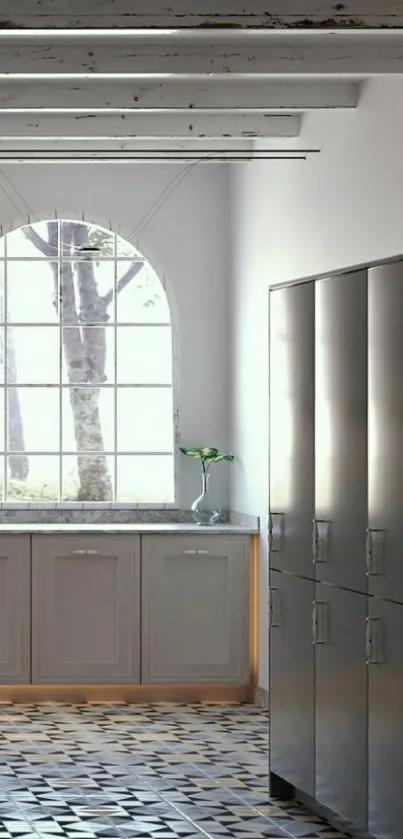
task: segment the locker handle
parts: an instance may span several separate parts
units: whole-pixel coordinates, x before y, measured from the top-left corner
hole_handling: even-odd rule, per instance
[[[269,517],[269,549],[271,553],[284,551],[284,513],[280,512],[270,512]]]
[[[313,633],[313,643],[316,645],[330,644],[330,602],[314,600],[313,603],[312,623]]]
[[[367,617],[366,620],[366,663],[369,665],[375,665],[385,663],[385,648],[384,627],[383,620],[379,618]]]
[[[366,572],[367,576],[374,576],[384,574],[385,538],[385,530],[376,528],[367,528],[366,533]]]
[[[269,592],[269,627],[280,627],[281,623],[280,608],[280,594],[279,589],[274,587],[270,587]]]
[[[317,519],[313,519],[312,547],[313,551],[313,560],[314,564],[328,561],[329,555],[330,521]]]

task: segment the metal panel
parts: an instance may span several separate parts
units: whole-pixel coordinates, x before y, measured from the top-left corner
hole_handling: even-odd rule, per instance
[[[397,262],[370,269],[368,290],[369,310],[369,524],[367,560],[370,592],[382,598],[387,598],[403,602],[403,571],[402,558],[403,536],[403,520],[401,503],[403,495],[403,391],[402,382],[403,334],[402,322],[403,310],[403,262]]]
[[[270,494],[271,566],[305,576],[312,576],[312,521],[314,514],[314,282],[273,290],[270,294],[270,421],[269,425],[270,445]]]
[[[280,572],[272,571],[270,577],[270,689],[270,742],[269,755],[270,771],[281,777],[294,786],[313,796],[314,792],[314,649],[312,641],[312,605],[314,594],[314,582]]]
[[[361,591],[366,591],[365,541],[367,522],[367,271],[358,271],[316,281],[315,301],[315,424],[316,522],[313,533],[313,558],[315,562],[317,579]]]
[[[402,789],[403,765],[403,605],[370,598],[370,618],[368,630],[369,686],[369,832],[379,839],[401,839],[403,820],[403,804]]]
[[[142,541],[142,682],[146,684],[171,683],[248,683],[250,678],[249,661],[249,538],[240,536],[143,536]]]
[[[367,596],[323,584],[316,584],[314,609],[315,671],[316,795],[319,802],[354,823],[355,827],[364,830],[367,823],[367,700],[366,630]]]
[[[69,536],[34,536],[32,540],[32,681],[38,684],[89,683],[138,683],[140,679],[139,638],[140,634],[139,536],[83,535]]]
[[[0,684],[29,684],[31,660],[30,649],[30,537],[22,535],[11,536],[1,535],[0,540]]]

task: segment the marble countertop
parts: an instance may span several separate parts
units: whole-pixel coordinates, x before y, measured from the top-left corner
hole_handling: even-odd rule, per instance
[[[198,526],[192,523],[140,523],[70,523],[18,523],[0,522],[0,534],[42,533],[47,534],[61,533],[80,534],[88,533],[135,534],[173,534],[178,535],[182,534],[203,535],[253,535],[259,532],[259,528],[225,523],[212,526]]]

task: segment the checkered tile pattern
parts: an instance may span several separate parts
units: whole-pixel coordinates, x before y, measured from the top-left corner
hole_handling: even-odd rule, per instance
[[[0,705],[0,839],[112,839],[116,837],[144,839],[273,839],[278,836],[298,839],[341,839],[342,835],[298,805],[268,799],[267,757],[267,715],[251,705],[178,705],[161,703],[156,705],[55,705]]]

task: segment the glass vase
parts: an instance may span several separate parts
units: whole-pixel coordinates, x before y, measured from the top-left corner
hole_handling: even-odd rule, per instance
[[[212,497],[210,487],[210,476],[208,472],[202,473],[202,492],[198,498],[193,503],[191,507],[192,517],[196,524],[202,526],[210,526],[215,524],[220,520],[221,510],[219,506]]]

